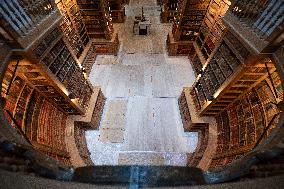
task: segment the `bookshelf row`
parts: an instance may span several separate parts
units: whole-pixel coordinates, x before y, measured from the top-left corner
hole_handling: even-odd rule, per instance
[[[184,91],[181,94],[181,95],[178,100],[179,107],[180,113],[184,128],[186,130],[189,128],[192,123],[191,117],[190,115],[190,111],[188,105],[186,94]]]
[[[199,1],[198,3],[189,1],[186,4],[181,21],[181,25],[180,32],[181,32],[180,36],[180,40],[184,41],[194,41],[198,35],[200,30],[200,28],[206,15],[209,3],[211,2],[207,0],[200,3]]]
[[[199,163],[203,157],[204,154],[206,149],[207,149],[209,136],[209,129],[208,124],[202,124],[202,127],[198,129],[192,129],[191,132],[198,132],[198,143],[197,147],[195,151],[190,157],[187,162],[187,166],[190,166],[197,167]]]
[[[46,100],[44,100],[40,111],[38,120],[39,120],[37,131],[37,142],[40,144],[46,145],[54,149],[61,151],[68,151],[66,150],[65,139],[65,133],[67,116],[50,103]]]
[[[89,41],[89,37],[87,33],[85,25],[82,21],[82,16],[75,0],[59,0],[56,2],[59,10],[63,18],[62,22],[60,26],[61,30],[64,34],[67,39],[72,50],[78,59],[80,57],[84,49],[88,43]]]
[[[193,47],[193,43],[199,35],[201,27],[205,18],[210,1],[206,0],[201,2],[194,1],[179,0],[176,10],[177,16],[174,17],[174,20],[171,34],[168,35],[167,42],[167,47],[169,56],[184,55],[188,55],[194,53]]]
[[[116,33],[113,37],[112,41],[102,42],[97,42],[93,41],[92,44],[96,50],[95,49],[96,54],[104,54],[117,55],[119,48],[120,43],[118,38],[118,34]]]
[[[110,8],[109,1],[96,0],[91,3],[87,1],[84,1],[80,0],[82,1],[77,1],[77,4],[79,9],[82,16],[81,22],[85,23],[86,29],[86,30],[90,38],[104,38],[108,40],[112,38],[113,31],[112,20],[110,14]]]
[[[1,84],[5,87],[7,80],[11,83],[11,87],[9,92],[6,96],[6,103],[4,109],[5,115],[8,120],[13,127],[19,128],[32,143],[36,145],[42,145],[46,147],[46,150],[42,150],[45,152],[53,152],[52,154],[59,157],[67,163],[66,158],[68,158],[61,155],[64,154],[68,154],[64,141],[67,115],[62,112],[49,102],[36,90],[26,82],[22,78],[17,75],[12,82],[10,77],[6,76],[10,73],[8,71],[5,75],[4,82]],[[54,153],[54,152],[58,151],[58,154]],[[3,92],[8,92],[4,90]]]
[[[83,59],[82,65],[85,69],[86,74],[89,76],[90,73],[94,63],[95,63],[95,62],[97,55],[95,46],[92,45],[87,53],[87,56],[86,54],[84,61]]]
[[[222,37],[226,31],[226,27],[224,25],[222,20],[221,19],[225,14],[227,11],[229,7],[229,2],[225,0],[217,0],[215,1],[211,1],[205,16],[204,21],[201,26],[200,29],[199,35],[196,39],[196,44],[197,44],[196,48],[198,48],[194,54],[189,55],[189,59],[193,62],[195,60],[199,58],[202,65],[203,66],[210,56],[216,47],[217,49],[220,41],[221,41]],[[197,68],[201,66],[197,65],[196,65]],[[199,71],[198,68],[197,71]]]
[[[49,36],[54,36],[55,30],[57,34],[59,29],[55,28],[46,38],[44,38],[41,42],[35,49],[34,52],[40,57],[42,65],[45,65],[48,70],[54,75],[55,75],[58,81],[65,86],[68,91],[70,96],[74,99],[79,98],[79,105],[84,109],[86,108],[89,100],[89,98],[92,92],[92,88],[88,82],[85,78],[83,72],[72,55],[63,39],[58,35],[58,39],[54,37],[52,43],[46,42],[45,39],[51,37]],[[63,101],[58,104],[66,104],[59,93],[56,98],[54,98],[55,102]],[[74,112],[73,108],[69,106],[62,105],[62,109],[66,110],[68,112]],[[44,86],[38,86],[37,88],[42,91],[47,87]],[[41,46],[48,47],[41,51],[41,54],[38,54]],[[50,91],[57,90],[49,86]],[[35,83],[36,81],[31,82],[36,85],[41,83]],[[55,96],[51,94],[50,96]],[[27,73],[24,74],[27,76]]]
[[[162,23],[166,23],[174,21],[174,18],[178,16],[178,10],[177,12],[178,4],[178,0],[163,0],[165,1],[160,1],[156,2],[163,8],[161,8],[161,12],[160,16],[161,20]]]
[[[108,5],[110,13],[111,19],[112,17],[112,22],[117,23],[123,23],[125,19],[125,9],[123,3],[124,5],[124,1],[122,0],[109,0],[109,5]]]
[[[263,81],[251,90],[243,95],[236,101],[229,105],[226,109],[216,116],[217,125],[218,139],[216,154],[211,163],[211,168],[213,168],[230,163],[234,160],[239,158],[252,149],[263,133],[265,128],[271,123],[270,129],[266,132],[264,136],[267,137],[275,127],[278,122],[279,114],[273,121],[272,119],[280,110],[273,104],[277,102],[275,94],[267,81]],[[278,84],[280,98],[283,97],[283,91],[280,84]]]

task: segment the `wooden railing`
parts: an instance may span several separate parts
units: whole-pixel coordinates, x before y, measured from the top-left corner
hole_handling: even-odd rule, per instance
[[[0,0],[0,19],[3,20],[11,27],[20,35],[24,35],[26,34],[37,24],[45,17],[51,13],[56,8],[54,2],[51,1],[53,0],[32,0],[28,1],[24,0]]]
[[[275,31],[279,30],[284,23],[284,0],[235,0],[231,7],[231,12],[234,16],[238,17],[241,22],[250,27],[262,37],[266,39],[270,37]]]

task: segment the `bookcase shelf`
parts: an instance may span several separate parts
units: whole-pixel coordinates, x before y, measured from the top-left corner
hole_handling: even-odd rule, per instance
[[[80,127],[79,125],[75,124],[74,127],[74,136],[76,145],[79,152],[80,156],[86,165],[89,166],[93,165],[93,163],[90,157],[90,153],[87,147],[86,139],[85,137],[85,133],[87,129],[84,127]]]
[[[93,65],[95,62],[97,55],[96,51],[96,47],[92,45],[91,46],[89,50],[88,49],[87,55],[86,55],[84,60],[83,61],[82,65],[85,69],[87,75],[89,76],[90,73]]]
[[[248,50],[234,37],[232,37],[230,32],[227,33],[214,53],[210,61],[203,65],[200,77],[198,78],[193,86],[193,90],[195,90],[192,94],[199,97],[194,101],[200,101],[194,105],[201,115],[216,115],[233,101],[245,91],[251,88],[268,77],[267,71],[264,64],[268,64],[270,74],[275,72],[275,68],[269,58],[258,58],[250,54]],[[198,62],[194,61],[195,70],[200,71],[200,65],[198,69]],[[236,44],[233,49],[232,44]]]
[[[123,4],[123,0],[109,0],[109,8],[111,19],[112,17],[112,22],[117,23],[123,23],[125,19],[125,9]]]
[[[56,3],[58,8],[60,12],[63,17],[63,20],[61,24],[61,30],[64,34],[69,43],[70,47],[78,59],[80,57],[84,49],[89,41],[89,38],[85,24],[82,22],[83,16],[82,16],[76,1],[74,0],[57,0]]]
[[[33,64],[31,61],[27,60],[24,67],[21,63],[20,68],[21,68],[20,72],[29,83],[35,87],[42,94],[50,100],[61,110],[68,114],[83,114],[88,104],[92,91],[92,87],[85,77],[81,65],[77,61],[75,56],[70,50],[68,43],[60,33],[61,32],[56,26],[49,34],[48,32],[44,38],[35,46],[31,52],[33,58],[40,62],[40,64]],[[49,42],[52,37],[55,41]]]
[[[204,65],[208,64],[211,60],[212,59],[215,52],[219,46],[220,42],[225,34],[227,30],[227,28],[225,27],[221,18],[224,16],[230,6],[227,3],[227,1],[220,0],[218,1],[211,1],[210,5],[209,5],[198,34],[199,34],[195,41],[196,45],[195,47],[196,49],[196,53],[203,64]],[[191,55],[192,58],[195,55]]]
[[[92,161],[90,158],[90,153],[89,153],[87,145],[85,136],[85,132],[89,130],[97,130],[99,127],[106,99],[103,94],[100,88],[99,87],[95,87],[94,91],[95,99],[94,101],[95,105],[92,114],[90,122],[80,121],[75,121],[74,124],[74,135],[77,148],[79,152],[81,158],[82,158],[86,165],[93,165]]]
[[[229,105],[226,109],[219,113],[216,117],[217,124],[218,138],[217,150],[215,155],[211,163],[211,168],[213,168],[224,165],[228,164],[244,155],[252,149],[268,125],[274,115],[280,112],[273,103],[276,103],[277,99],[275,95],[274,95],[270,86],[266,80],[264,80],[249,91],[244,94],[240,97],[233,103]],[[271,129],[267,132],[265,136],[267,137],[275,127],[279,119],[279,115],[272,124]],[[275,76],[274,81],[278,80],[279,77],[275,71],[274,73]],[[283,91],[280,86],[278,86],[280,91]]]
[[[169,35],[167,41],[167,47],[169,56],[184,55],[188,55],[193,52],[192,47],[193,49],[193,42],[197,39],[200,34],[200,29],[204,20],[210,1],[206,0],[201,2],[198,2],[179,0],[177,4],[176,12],[177,14],[173,22],[173,27],[172,31]]]
[[[20,73],[16,74],[15,80],[11,81],[10,75],[10,71],[5,74],[4,81],[11,83],[9,94],[5,96],[6,102],[4,109],[5,115],[8,120],[12,126],[18,126],[24,134],[30,141],[35,148],[44,153],[63,162],[63,163],[68,164],[69,160],[69,156],[65,144],[65,135],[66,123],[67,115],[58,109],[43,96],[42,97],[41,93],[21,77],[19,75]],[[12,66],[9,66],[7,70],[11,70],[12,70]],[[10,116],[13,116],[14,121],[13,122]],[[6,114],[9,110],[10,115]]]
[[[177,12],[178,4],[178,0],[165,0],[162,2],[160,2],[161,6],[161,11],[160,18],[162,23],[166,23],[173,22],[175,17],[179,16],[178,15],[178,10]]]

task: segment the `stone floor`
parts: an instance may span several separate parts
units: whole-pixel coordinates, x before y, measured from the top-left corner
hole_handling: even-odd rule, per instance
[[[187,57],[168,57],[166,53],[166,37],[171,28],[171,24],[161,24],[159,20],[160,9],[156,4],[156,0],[132,0],[126,8],[126,21],[122,24],[115,24],[114,27],[119,33],[119,39],[121,44],[118,56],[98,56],[90,74],[90,80],[92,84],[101,86],[104,94],[107,98],[101,125],[98,131],[87,131],[86,138],[91,157],[95,165],[131,165],[135,164],[144,165],[174,165],[185,166],[187,154],[194,152],[197,144],[198,137],[197,133],[184,133],[178,107],[177,100],[184,86],[192,86],[195,78],[193,71]],[[138,36],[132,34],[132,25],[135,14],[140,13],[142,5],[145,13],[150,16],[152,25],[150,35],[146,36]]]

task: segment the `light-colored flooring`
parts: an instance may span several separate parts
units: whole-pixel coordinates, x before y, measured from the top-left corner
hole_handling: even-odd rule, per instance
[[[95,165],[130,165],[134,164],[149,165],[174,165],[185,166],[188,153],[194,152],[197,144],[198,137],[197,133],[184,133],[180,116],[177,100],[184,86],[192,86],[195,78],[191,66],[187,57],[168,57],[166,53],[166,37],[171,28],[171,24],[161,24],[159,20],[159,8],[156,4],[156,0],[132,0],[126,8],[126,13],[127,17],[125,23],[113,25],[119,34],[119,39],[121,44],[118,56],[98,56],[90,74],[90,80],[93,85],[102,87],[102,90],[107,99],[100,127],[98,131],[87,131],[86,138],[91,157]],[[145,13],[151,18],[151,34],[147,36],[137,36],[132,34],[132,27],[134,16],[141,12],[142,5]]]

